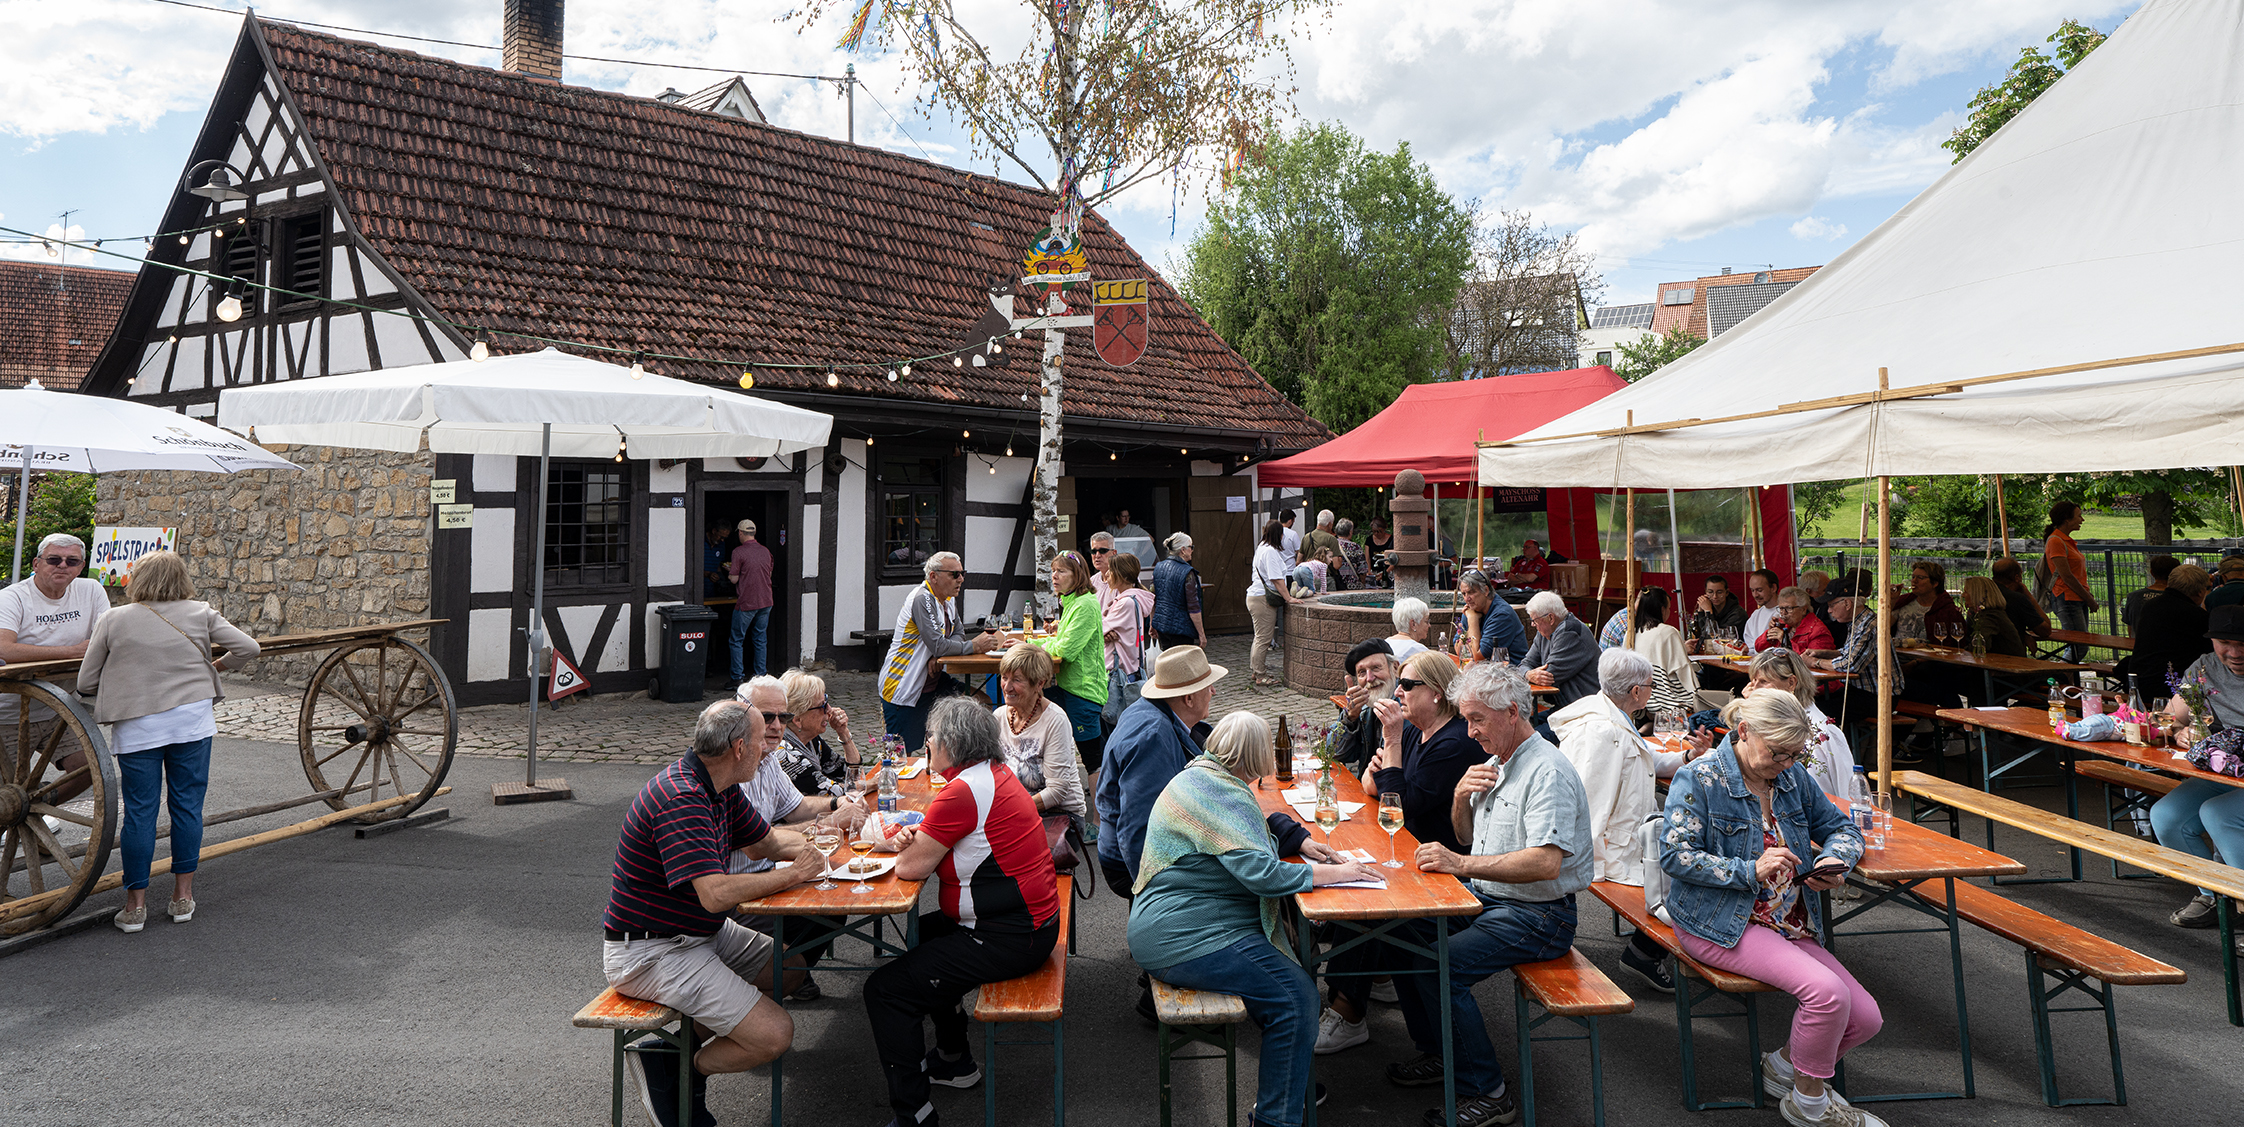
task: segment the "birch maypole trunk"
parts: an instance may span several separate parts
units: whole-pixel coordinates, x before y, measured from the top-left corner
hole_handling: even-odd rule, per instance
[[[1059,610],[1057,596],[1052,590],[1049,563],[1058,553],[1058,493],[1062,467],[1063,421],[1061,399],[1066,331],[1056,327],[1044,330],[1044,346],[1041,358],[1042,393],[1039,402],[1039,439],[1035,468],[1035,486],[1032,504],[1033,540],[1038,565],[1036,595],[1041,616],[1056,617]],[[1053,318],[1067,313],[1066,302],[1056,290],[1048,299],[1045,312]]]

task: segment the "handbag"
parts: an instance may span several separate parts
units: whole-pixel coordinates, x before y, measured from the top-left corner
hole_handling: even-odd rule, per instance
[[[1147,631],[1144,613],[1137,600],[1131,599],[1132,607],[1137,616],[1137,631],[1139,635],[1139,661],[1137,673],[1126,675],[1118,665],[1110,669],[1107,699],[1102,709],[1102,719],[1109,730],[1113,729],[1118,723],[1123,711],[1140,699],[1147,668]]]

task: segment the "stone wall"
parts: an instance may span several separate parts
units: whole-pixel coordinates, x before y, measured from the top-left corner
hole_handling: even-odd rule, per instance
[[[260,637],[423,618],[429,615],[432,455],[311,446],[274,446],[274,451],[304,467],[304,472],[258,471],[230,475],[176,471],[118,472],[100,477],[95,521],[104,525],[179,527],[178,541],[199,595],[239,628]],[[261,659],[244,672],[257,680],[304,685],[325,651]]]
[[[1283,640],[1283,679],[1289,688],[1308,695],[1327,696],[1345,691],[1343,662],[1347,654],[1359,641],[1392,636],[1392,591],[1338,593],[1324,596],[1307,605],[1296,604],[1286,608]],[[1435,592],[1429,616],[1429,645],[1440,631],[1454,629],[1455,616],[1448,592]],[[1523,625],[1533,636],[1522,608],[1513,607]]]

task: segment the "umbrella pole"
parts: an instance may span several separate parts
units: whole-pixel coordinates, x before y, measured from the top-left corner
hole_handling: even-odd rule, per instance
[[[34,450],[27,446],[20,449],[19,492],[15,525],[14,555],[11,571],[11,584],[20,580],[24,540],[24,531],[28,510],[28,479]]]
[[[542,618],[544,589],[543,549],[546,536],[548,479],[550,456],[551,423],[544,423],[542,430],[541,449],[535,497],[535,531],[531,555],[533,579],[533,603],[529,635],[529,697],[526,782],[519,787],[506,784],[493,784],[493,803],[498,804],[569,799],[574,795],[565,779],[554,778],[541,785],[537,776],[537,732],[541,675],[540,659],[546,649]]]
[[[1625,617],[1624,646],[1633,648],[1638,627],[1633,618],[1633,607],[1636,596],[1637,561],[1634,548],[1635,515],[1634,490],[1631,486],[1627,491],[1625,524],[1627,534],[1624,570],[1624,597],[1621,610]]]
[[[1876,722],[1877,736],[1877,791],[1890,794],[1892,785],[1893,733],[1891,722],[1893,699],[1892,608],[1888,608],[1889,594],[1886,589],[1891,563],[1890,476],[1876,478],[1878,509],[1877,579],[1873,589],[1878,669]],[[1880,368],[1879,385],[1881,393],[1888,387],[1888,369]]]

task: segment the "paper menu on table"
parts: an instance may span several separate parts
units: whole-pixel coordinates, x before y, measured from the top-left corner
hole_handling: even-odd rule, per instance
[[[1383,890],[1388,886],[1384,878],[1380,879],[1340,882],[1320,887],[1328,889],[1360,889]]]
[[[1376,860],[1369,850],[1361,848],[1340,851],[1345,855],[1359,862],[1369,864]]]

